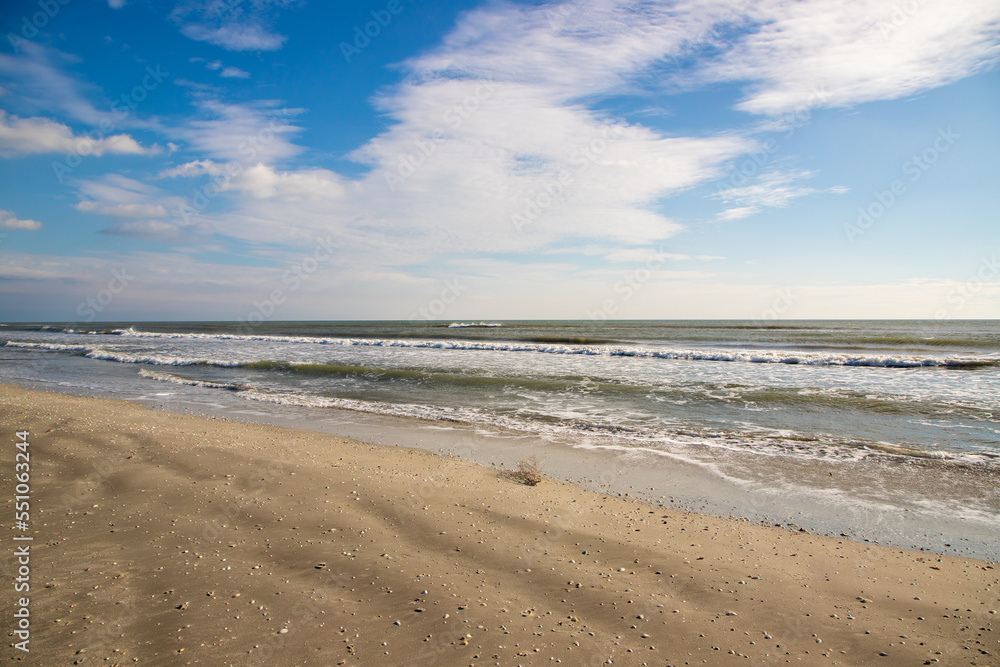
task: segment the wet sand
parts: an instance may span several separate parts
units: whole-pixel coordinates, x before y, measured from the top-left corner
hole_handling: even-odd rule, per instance
[[[531,488],[502,471],[413,449],[369,445],[325,434],[152,411],[134,403],[38,392],[0,385],[0,418],[8,451],[4,496],[13,517],[15,431],[29,430],[31,461],[30,593],[4,588],[4,614],[12,613],[18,596],[30,595],[30,654],[12,647],[18,639],[9,628],[8,656],[30,664],[157,665],[488,665],[899,664],[996,665],[1000,659],[1000,643],[994,628],[1000,597],[997,566],[978,560],[895,549],[694,514],[675,512],[549,480]],[[9,582],[17,575],[11,546],[0,567]]]

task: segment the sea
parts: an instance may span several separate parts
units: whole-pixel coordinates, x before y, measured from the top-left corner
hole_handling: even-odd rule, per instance
[[[156,408],[325,431],[382,444],[420,447],[507,468],[525,456],[536,455],[549,477],[683,511],[696,511],[860,541],[996,560],[1000,559],[1000,321],[937,320],[933,321],[534,321],[264,322],[123,322],[94,324],[0,323],[0,383],[138,401]]]

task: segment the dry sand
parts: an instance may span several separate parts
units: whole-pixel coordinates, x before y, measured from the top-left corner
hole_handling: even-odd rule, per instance
[[[329,435],[156,412],[127,402],[42,393],[0,385],[0,413],[9,470],[3,474],[7,516],[12,516],[15,431],[30,430],[31,473],[30,654],[17,651],[10,619],[17,595],[7,583],[2,598],[9,639],[7,658],[39,665],[543,665],[740,665],[803,664],[841,665],[1000,664],[1000,638],[993,629],[1000,604],[999,570],[985,562],[868,545],[657,508],[551,481],[528,487],[491,468],[415,450],[367,445]],[[9,582],[16,569],[12,526],[1,568]]]

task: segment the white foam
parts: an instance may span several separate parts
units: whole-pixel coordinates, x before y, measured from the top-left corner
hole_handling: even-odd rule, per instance
[[[141,368],[138,372],[140,376],[159,381],[168,382],[181,385],[201,387],[213,389],[238,390],[242,389],[241,385],[233,383],[222,383],[190,379],[165,373],[160,373]]]
[[[300,344],[313,344],[355,346],[515,352],[528,352],[567,355],[592,355],[616,357],[656,358],[674,360],[788,364],[797,365],[878,367],[889,368],[946,367],[961,367],[979,364],[1000,364],[1000,355],[963,356],[925,356],[822,352],[798,352],[775,350],[656,348],[649,347],[551,344],[485,341],[315,337],[303,336],[141,332],[130,328],[111,332],[122,336],[203,340],[234,340]]]
[[[13,341],[7,341],[4,346],[25,349],[33,349],[51,351],[84,352],[88,350],[87,346],[77,345],[70,345],[50,343],[40,343]]]
[[[122,363],[159,365],[170,366],[208,365],[223,367],[239,367],[253,362],[253,360],[232,360],[184,357],[161,355],[149,355],[133,354],[117,350],[111,350],[99,347],[90,347],[79,345],[68,345],[52,343],[40,343],[8,341],[5,346],[46,351],[59,351],[83,353],[83,356],[93,359],[111,361]]]

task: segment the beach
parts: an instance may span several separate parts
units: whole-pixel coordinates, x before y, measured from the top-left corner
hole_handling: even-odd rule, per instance
[[[1000,330],[995,322],[806,321],[773,323],[734,321],[274,322],[248,326],[233,322],[103,323],[99,325],[10,324],[0,329],[0,382],[29,388],[129,400],[167,411],[320,431],[373,444],[414,447],[494,466],[538,454],[551,477],[595,490],[719,517],[735,517],[878,544],[995,561],[1000,559],[1000,426],[995,418],[1000,387]]]
[[[7,611],[21,594],[30,597],[30,654],[17,650],[11,632],[7,656],[33,664],[379,665],[694,664],[996,664],[1000,648],[994,628],[1000,597],[996,566],[985,561],[871,545],[770,526],[674,511],[549,480],[533,487],[519,483],[503,470],[408,448],[370,445],[326,434],[154,411],[132,402],[45,393],[2,385],[0,409],[8,451],[14,451],[17,432],[27,432],[31,456],[30,593],[4,592]],[[12,471],[4,474],[8,512],[13,513]],[[18,565],[8,549],[3,572],[12,580]]]

